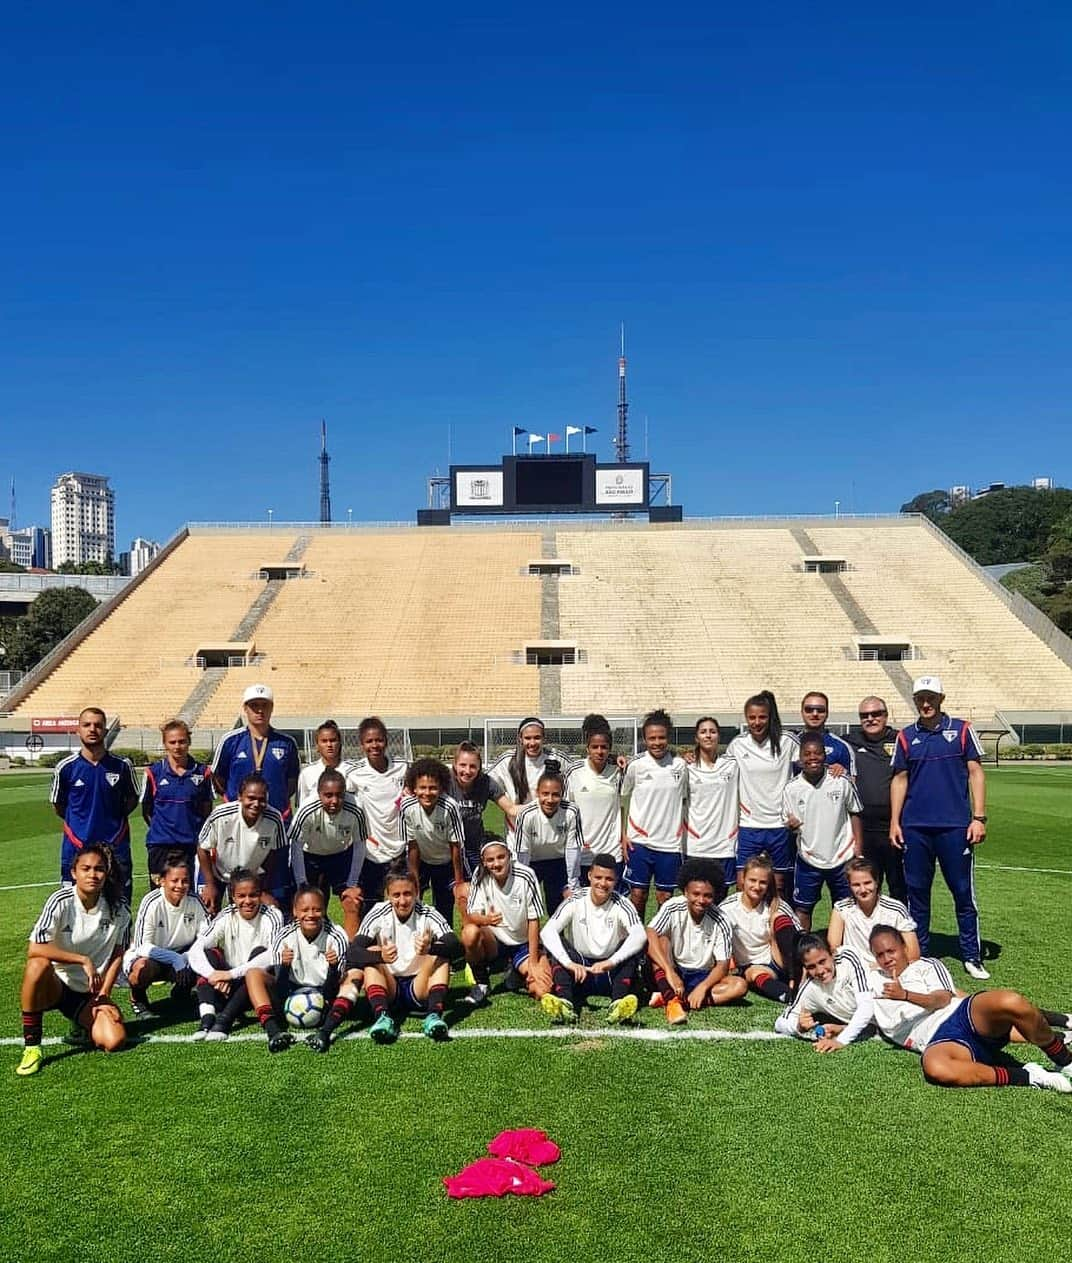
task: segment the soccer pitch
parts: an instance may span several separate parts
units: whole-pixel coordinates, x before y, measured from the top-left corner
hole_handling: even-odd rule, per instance
[[[0,1260],[329,1260],[512,1260],[857,1258],[872,1260],[981,1260],[1063,1249],[1072,1228],[1072,1099],[1031,1090],[937,1090],[924,1084],[916,1057],[873,1041],[823,1058],[802,1042],[768,1039],[778,1008],[762,999],[692,1017],[682,1037],[668,1035],[663,1012],[642,1009],[635,1033],[605,1029],[600,1008],[588,1009],[574,1033],[556,1035],[527,998],[496,995],[490,1009],[448,1016],[457,1037],[443,1045],[414,1037],[383,1049],[363,1037],[344,1039],[325,1057],[299,1046],[272,1058],[260,1035],[213,1046],[184,1042],[194,1024],[171,1022],[167,999],[158,1000],[159,1018],[128,1025],[132,1035],[159,1035],[110,1058],[50,1044],[41,1074],[18,1081],[19,986],[27,935],[46,897],[57,870],[60,827],[46,801],[47,777],[15,773],[0,777],[0,1064],[6,1189]],[[992,986],[1009,985],[1050,1008],[1072,1008],[1069,932],[1072,891],[1072,769],[1042,765],[987,770],[990,838],[978,853],[976,884]],[[542,1173],[559,1187],[546,1198],[450,1202],[440,1180],[479,1156],[499,1129],[540,1126],[562,1147],[562,1161]],[[952,905],[938,877],[932,945],[965,990],[977,989],[956,961]],[[140,819],[134,818],[136,871],[145,872]],[[64,1033],[64,1018],[47,1015],[45,1039]],[[465,989],[455,974],[452,1006]]]

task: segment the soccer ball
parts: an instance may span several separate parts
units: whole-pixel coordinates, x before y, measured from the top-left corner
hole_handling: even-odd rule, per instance
[[[296,990],[286,1000],[284,1007],[285,1018],[290,1026],[303,1029],[311,1029],[319,1026],[324,1016],[326,1007],[323,993],[317,988],[307,987]]]

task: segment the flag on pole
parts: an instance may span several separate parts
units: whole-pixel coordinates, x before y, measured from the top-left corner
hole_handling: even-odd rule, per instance
[[[531,455],[533,444],[539,442],[544,441],[544,436],[543,436],[537,434],[529,433],[527,438],[529,453]]]
[[[547,434],[547,450],[550,452],[551,443],[555,441],[561,441],[561,435],[552,433]]]
[[[598,432],[596,427],[585,426],[583,430],[582,443],[582,448],[586,453],[586,446],[587,436]]]
[[[565,449],[567,454],[569,451],[569,440],[572,435],[583,434],[583,427],[571,426],[567,425],[565,428]]]
[[[516,456],[516,444],[517,438],[528,432],[522,427],[514,426],[512,430],[512,454]]]

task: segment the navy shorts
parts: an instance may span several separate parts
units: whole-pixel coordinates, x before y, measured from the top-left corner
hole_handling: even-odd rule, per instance
[[[821,869],[812,865],[798,855],[795,863],[794,882],[792,900],[793,906],[810,912],[820,900],[824,884],[830,889],[832,902],[851,897],[851,892],[844,870],[844,864],[828,869]]]
[[[927,1045],[928,1049],[941,1042],[953,1042],[966,1048],[974,1061],[992,1065],[1006,1043],[1007,1039],[986,1037],[978,1033],[972,1021],[971,1011],[975,996],[969,996],[936,1030]]]
[[[496,957],[487,963],[490,966],[500,965],[517,970],[529,959],[529,947],[527,943],[516,945],[508,944],[496,939],[497,949]]]
[[[705,980],[709,975],[712,970],[706,969],[679,969],[679,973],[683,983],[686,995]]]
[[[396,993],[395,1004],[398,1008],[409,1011],[421,1013],[427,1011],[427,1001],[419,999],[414,993],[415,976],[397,976],[396,981]]]
[[[319,885],[324,882],[336,896],[341,896],[342,892],[349,887],[348,879],[353,858],[353,850],[352,846],[341,852],[329,855],[305,853],[304,858],[306,870],[306,878],[309,883]]]
[[[790,830],[786,827],[776,828],[756,828],[741,826],[738,832],[736,864],[738,869],[742,869],[750,858],[764,851],[769,854],[776,871],[786,872],[792,869],[794,865]]]
[[[655,850],[643,844],[631,844],[623,880],[633,889],[647,890],[653,880],[657,891],[674,892],[682,861],[680,852],[668,852]]]

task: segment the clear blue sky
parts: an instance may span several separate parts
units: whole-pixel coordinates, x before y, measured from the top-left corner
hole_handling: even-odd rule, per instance
[[[571,423],[597,425],[596,450],[609,458],[615,412],[618,321],[627,322],[634,453],[641,456],[646,414],[653,466],[673,472],[675,497],[693,514],[895,509],[919,489],[1047,474],[1072,482],[1070,264],[1072,257],[1072,13],[1067,4],[910,3],[894,6],[768,4],[514,5],[69,5],[8,8],[0,64],[5,123],[0,362],[0,479],[17,478],[21,522],[47,521],[49,483],[69,467],[110,474],[117,492],[120,548],[136,533],[164,539],[185,519],[316,518],[318,419],[328,419],[336,518],[411,520],[432,470],[455,460],[496,460],[514,423],[542,433]]]

